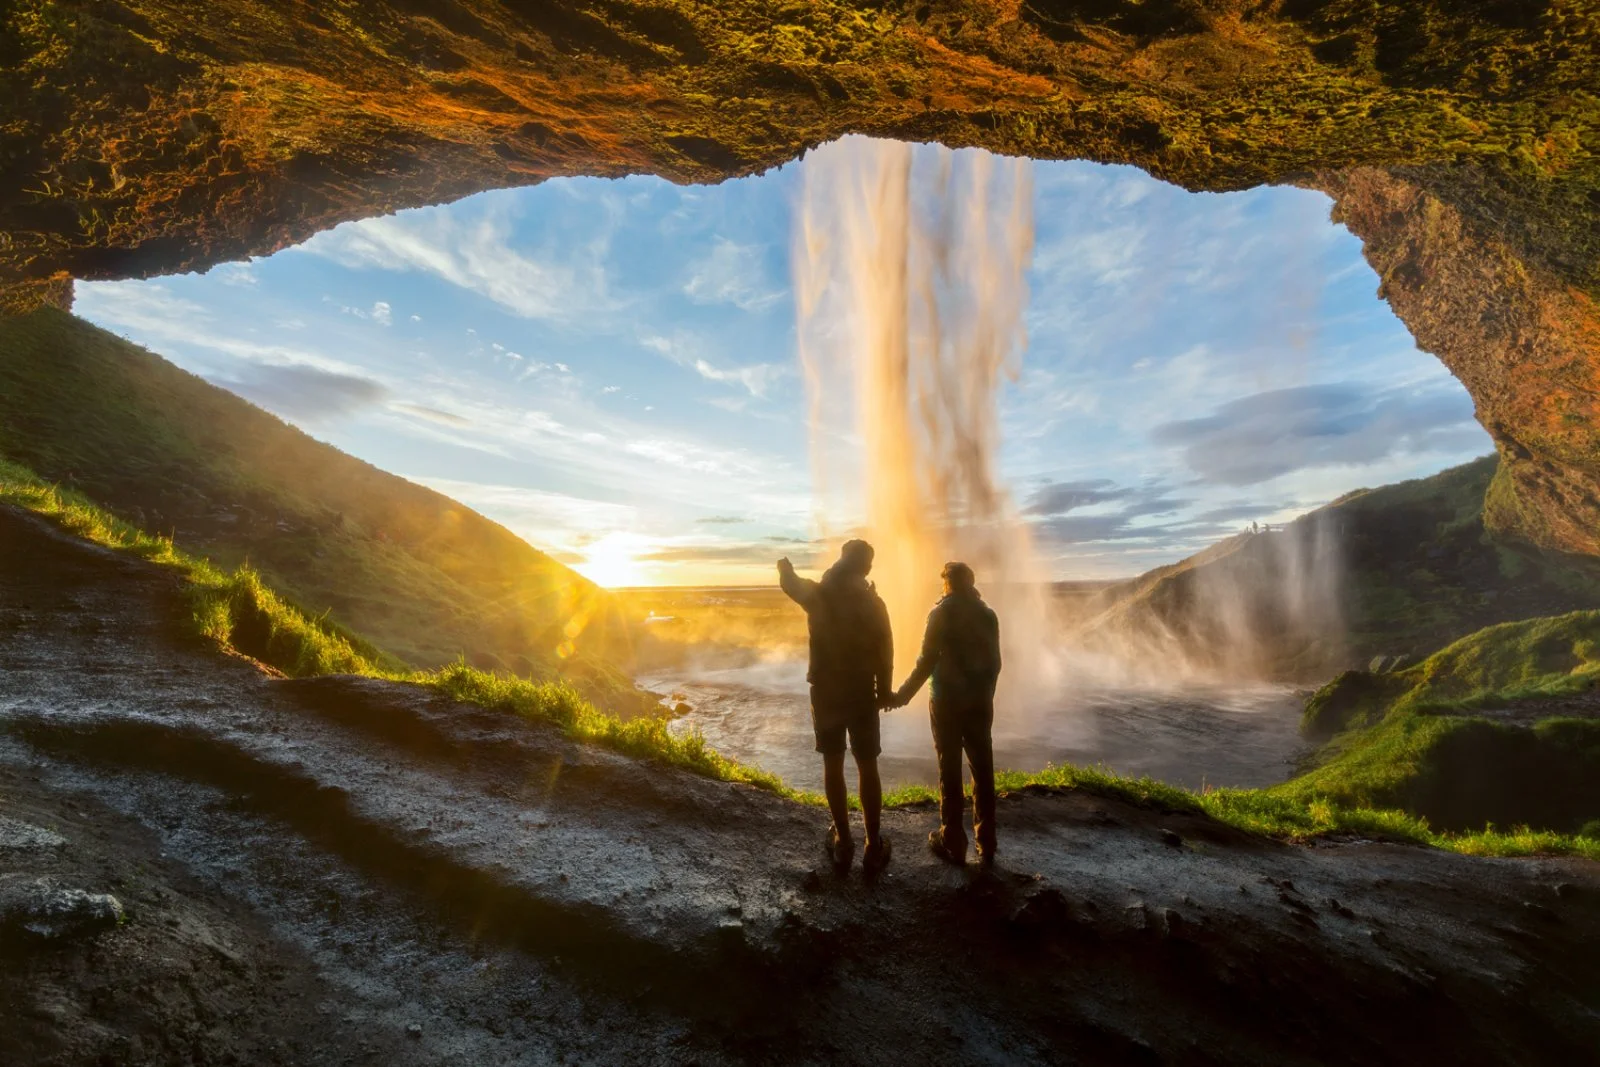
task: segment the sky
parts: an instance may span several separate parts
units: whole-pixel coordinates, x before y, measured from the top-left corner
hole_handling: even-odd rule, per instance
[[[75,311],[350,453],[464,502],[604,585],[767,583],[778,555],[806,565],[819,549],[790,273],[792,232],[804,161],[716,186],[678,187],[657,178],[565,179],[342,225],[272,256],[149,281],[78,282]],[[1321,193],[1284,187],[1194,195],[1125,166],[1034,161],[1036,246],[1029,277],[1028,342],[1017,378],[1003,389],[1001,473],[1049,568],[1058,579],[1118,578],[1179,559],[1254,521],[1280,523],[1351,490],[1433,473],[1492,451],[1465,391],[1376,297],[1378,280]]]

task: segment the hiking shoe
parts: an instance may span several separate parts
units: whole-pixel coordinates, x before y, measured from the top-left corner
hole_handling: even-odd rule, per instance
[[[876,843],[867,845],[863,853],[863,874],[870,876],[876,875],[889,865],[892,854],[892,841],[881,833]]]
[[[977,861],[981,868],[988,870],[992,869],[996,864],[995,848],[984,848],[980,846],[976,849],[977,855]]]
[[[966,861],[965,856],[965,843],[959,852],[955,851],[946,841],[942,831],[936,830],[929,833],[928,845],[931,852],[940,859],[955,866],[964,866]]]
[[[830,827],[825,840],[825,851],[835,868],[841,871],[847,871],[852,863],[854,852],[854,844],[853,839],[841,836],[836,827]]]

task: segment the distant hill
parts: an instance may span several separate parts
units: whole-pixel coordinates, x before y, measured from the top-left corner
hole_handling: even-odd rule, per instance
[[[1075,625],[1085,643],[1129,654],[1177,659],[1194,668],[1300,680],[1321,680],[1340,669],[1367,665],[1377,656],[1408,656],[1413,662],[1466,635],[1496,623],[1600,606],[1600,572],[1592,562],[1492,540],[1482,522],[1484,497],[1499,461],[1490,456],[1430,477],[1351,493],[1272,532],[1239,533],[1181,562],[1107,588],[1078,608]]]
[[[179,369],[153,353],[60,311],[48,309],[0,321],[0,453],[50,479],[70,485],[151,532],[172,533],[179,546],[230,566],[247,559],[277,588],[314,612],[326,612],[398,659],[417,667],[434,667],[463,655],[474,665],[543,678],[560,672],[609,705],[639,700],[624,673],[630,641],[623,615],[610,594],[462,504],[349,456],[218,387]]]

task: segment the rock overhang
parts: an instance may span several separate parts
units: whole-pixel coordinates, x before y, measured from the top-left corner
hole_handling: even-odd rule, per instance
[[[259,0],[10,0],[0,17],[0,311],[70,301],[72,278],[148,277],[272,252],[340,222],[563,175],[657,174],[681,183],[756,173],[851,131],[1033,156],[1127,163],[1195,191],[1290,182],[1326,190],[1382,278],[1382,293],[1420,342],[1462,378],[1507,461],[1488,513],[1498,531],[1550,548],[1600,555],[1600,414],[1595,374],[1600,337],[1600,5],[1591,0],[815,0],[792,0],[348,0],[332,4]]]

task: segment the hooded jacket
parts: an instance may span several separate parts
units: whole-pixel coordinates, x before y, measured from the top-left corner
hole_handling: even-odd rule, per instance
[[[819,582],[786,572],[779,577],[784,592],[807,611],[810,659],[807,681],[812,684],[814,697],[875,710],[879,701],[892,694],[893,645],[888,611],[872,584],[852,566],[841,560],[828,569]]]
[[[929,614],[919,659],[902,692],[909,698],[931,676],[931,698],[937,706],[972,706],[992,702],[1001,666],[998,618],[974,588],[945,595]]]

